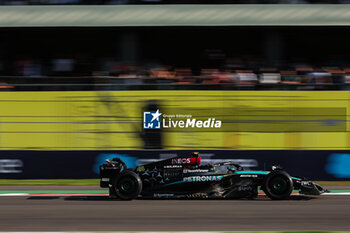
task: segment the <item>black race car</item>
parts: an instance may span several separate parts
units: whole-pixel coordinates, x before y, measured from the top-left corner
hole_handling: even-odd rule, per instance
[[[280,167],[275,166],[269,171],[258,171],[246,170],[238,164],[231,162],[201,165],[201,158],[198,153],[194,152],[190,157],[176,157],[136,167],[135,169],[129,169],[121,159],[115,158],[111,160],[107,159],[105,164],[100,166],[100,186],[104,188],[109,188],[109,194],[110,198],[118,198],[124,200],[129,200],[134,199],[141,195],[142,197],[163,198],[224,198],[228,199],[241,198],[248,198],[252,199],[258,196],[258,188],[261,188],[268,197],[272,199],[288,199],[293,190],[299,190],[299,193],[309,195],[319,195],[328,191],[317,184],[304,178],[291,176]]]

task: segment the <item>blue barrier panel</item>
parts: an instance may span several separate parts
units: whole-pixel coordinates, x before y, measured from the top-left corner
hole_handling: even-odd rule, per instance
[[[148,150],[90,151],[27,151],[0,151],[0,179],[83,179],[98,178],[98,167],[108,158],[118,157],[124,160],[129,167],[133,167],[161,159],[178,156],[189,156],[192,151],[188,150],[158,150],[154,151]],[[270,169],[272,165],[280,165],[293,176],[302,176],[314,180],[350,180],[350,151],[304,150],[241,150],[237,151],[227,150],[201,150],[200,153],[202,157],[202,163],[214,163],[232,160],[248,169],[255,170],[266,170]]]

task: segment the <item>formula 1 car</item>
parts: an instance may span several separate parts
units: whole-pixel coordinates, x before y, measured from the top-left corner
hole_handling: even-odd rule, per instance
[[[139,166],[134,169],[128,169],[125,163],[120,158],[107,159],[105,164],[100,166],[100,186],[103,188],[109,188],[109,197],[125,200],[130,200],[141,196],[145,198],[149,197],[154,198],[223,198],[227,199],[244,198],[253,199],[257,197],[259,187],[269,198],[277,200],[289,198],[293,190],[299,190],[299,193],[309,195],[319,195],[328,191],[320,186],[304,178],[291,176],[281,168],[274,165],[270,171],[258,171],[246,170],[241,166],[233,162],[227,162],[212,164],[200,165],[202,159],[196,151],[189,157],[176,157]]]

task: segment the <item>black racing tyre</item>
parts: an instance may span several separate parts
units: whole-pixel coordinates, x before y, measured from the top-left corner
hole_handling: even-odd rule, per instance
[[[263,187],[262,188],[266,195],[270,198],[275,200],[279,200],[288,199],[290,196],[293,189],[293,183],[291,178],[289,174],[286,172],[282,170],[275,170],[268,174],[264,181]]]
[[[114,180],[113,185],[114,190],[115,188],[115,193],[117,197],[123,200],[131,200],[137,198],[140,194],[142,190],[142,183],[141,179],[138,174],[132,171],[128,170],[125,170],[119,174]]]

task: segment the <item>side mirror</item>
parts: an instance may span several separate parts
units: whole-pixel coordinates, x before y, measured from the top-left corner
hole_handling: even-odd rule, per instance
[[[278,165],[274,165],[274,167],[273,165],[271,169],[272,171],[277,170],[283,170],[283,168],[282,167]]]

